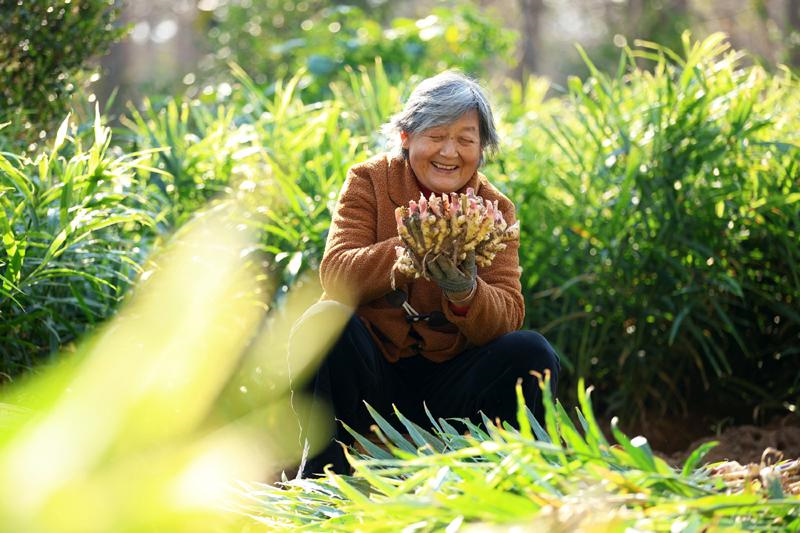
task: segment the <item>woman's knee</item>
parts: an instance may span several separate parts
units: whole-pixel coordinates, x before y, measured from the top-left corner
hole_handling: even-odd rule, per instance
[[[522,330],[509,333],[500,338],[497,349],[503,352],[508,360],[508,364],[516,368],[519,372],[527,374],[531,371],[537,372],[544,377],[545,373],[549,372],[553,381],[557,380],[560,367],[560,362],[558,356],[553,348],[543,335],[537,332],[528,330]]]
[[[289,338],[289,350],[291,359],[313,360],[317,359],[327,354],[341,336],[348,324],[354,317],[352,308],[338,302],[325,300],[318,302],[308,308],[292,327]]]

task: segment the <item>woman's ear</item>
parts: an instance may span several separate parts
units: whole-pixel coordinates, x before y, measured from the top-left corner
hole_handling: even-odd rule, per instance
[[[409,147],[409,136],[407,132],[405,131],[401,131],[400,134],[401,144],[402,148],[407,150]]]

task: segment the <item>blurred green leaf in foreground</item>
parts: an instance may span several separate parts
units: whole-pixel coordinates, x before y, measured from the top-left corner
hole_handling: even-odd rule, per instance
[[[58,365],[2,391],[0,398],[0,531],[192,531],[237,528],[235,515],[222,511],[231,505],[229,483],[234,480],[264,480],[268,474],[291,459],[288,442],[297,437],[287,394],[288,380],[273,389],[261,404],[226,418],[218,408],[232,392],[231,381],[239,368],[276,368],[286,365],[286,352],[271,330],[285,330],[320,289],[308,283],[289,297],[279,317],[263,321],[269,298],[265,277],[255,270],[246,252],[251,245],[241,231],[227,231],[225,207],[195,218],[152,262],[153,269],[144,274],[131,299],[112,321],[97,330]],[[339,332],[335,323],[329,332],[320,332],[320,341]],[[310,358],[293,363],[299,370],[313,362]]]

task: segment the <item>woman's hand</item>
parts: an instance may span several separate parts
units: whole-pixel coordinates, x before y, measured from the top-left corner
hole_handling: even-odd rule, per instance
[[[441,254],[435,259],[427,263],[427,270],[430,277],[445,293],[448,299],[455,303],[464,304],[470,299],[477,284],[477,271],[474,251],[467,253],[466,258],[459,269],[452,260]]]

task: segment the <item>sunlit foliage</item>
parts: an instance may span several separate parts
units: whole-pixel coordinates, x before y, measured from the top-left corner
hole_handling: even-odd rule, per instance
[[[294,291],[279,315],[269,314],[268,327],[262,328],[271,295],[268,280],[261,274],[247,234],[232,227],[225,213],[238,207],[232,203],[204,213],[177,234],[158,256],[151,257],[152,274],[139,282],[131,297],[114,319],[94,331],[70,353],[62,354],[57,363],[14,385],[4,387],[0,396],[0,531],[158,531],[241,530],[241,521],[224,511],[235,504],[230,487],[236,479],[265,479],[279,466],[299,459],[298,432],[293,413],[305,402],[298,393],[289,399],[285,332],[319,293],[319,285],[307,284]],[[229,408],[249,391],[234,384],[236,373],[244,367],[264,372],[272,386],[252,390],[253,401],[244,409]],[[292,360],[293,370],[300,376],[315,362],[316,349]],[[325,344],[343,325],[331,322],[329,331],[319,331],[315,340]],[[314,424],[321,432],[327,428],[322,422]],[[313,434],[312,447],[322,435]]]
[[[589,395],[581,382],[578,389],[579,407],[575,409],[576,424],[561,404],[550,397],[548,386],[544,386],[545,423],[540,425],[523,403],[521,388],[517,387],[520,406],[515,427],[505,423],[501,426],[485,418],[479,427],[464,419],[430,419],[430,432],[396,413],[405,435],[373,410],[374,432],[382,446],[354,432],[361,450],[348,449],[347,456],[354,469],[352,475],[337,475],[331,472],[319,479],[288,480],[274,485],[242,483],[239,494],[250,501],[238,510],[274,531],[304,528],[308,530],[384,532],[395,531],[508,531],[597,532],[730,530],[745,531],[792,531],[800,526],[800,496],[785,493],[777,474],[782,466],[798,469],[796,462],[762,467],[762,475],[749,490],[733,492],[721,478],[710,475],[711,469],[700,466],[703,456],[715,443],[710,443],[695,450],[680,468],[673,467],[653,453],[645,437],[628,438],[612,421],[613,442],[609,442],[595,419]],[[465,424],[468,431],[460,432],[452,424]]]
[[[68,109],[69,97],[86,82],[93,69],[89,65],[89,59],[106,52],[111,44],[123,36],[125,29],[117,25],[122,3],[118,0],[32,1],[0,0],[0,105],[0,121],[14,120],[22,138],[34,138],[41,131],[45,131],[62,119]]]
[[[722,34],[697,41],[684,34],[684,50],[673,51],[653,43],[640,43],[622,53],[616,75],[603,74],[588,63],[592,73],[585,81],[573,77],[563,98],[545,98],[546,82],[532,82],[524,93],[516,88],[509,111],[514,120],[504,127],[506,145],[491,172],[507,180],[507,189],[519,207],[523,238],[521,257],[528,324],[543,331],[560,350],[573,375],[591,377],[613,402],[614,410],[633,408],[636,412],[686,412],[694,403],[709,411],[741,416],[743,405],[778,410],[796,400],[800,384],[797,361],[800,320],[796,305],[800,298],[798,233],[800,229],[799,158],[800,85],[788,69],[772,76],[759,66],[745,66],[746,54],[732,49]]]

